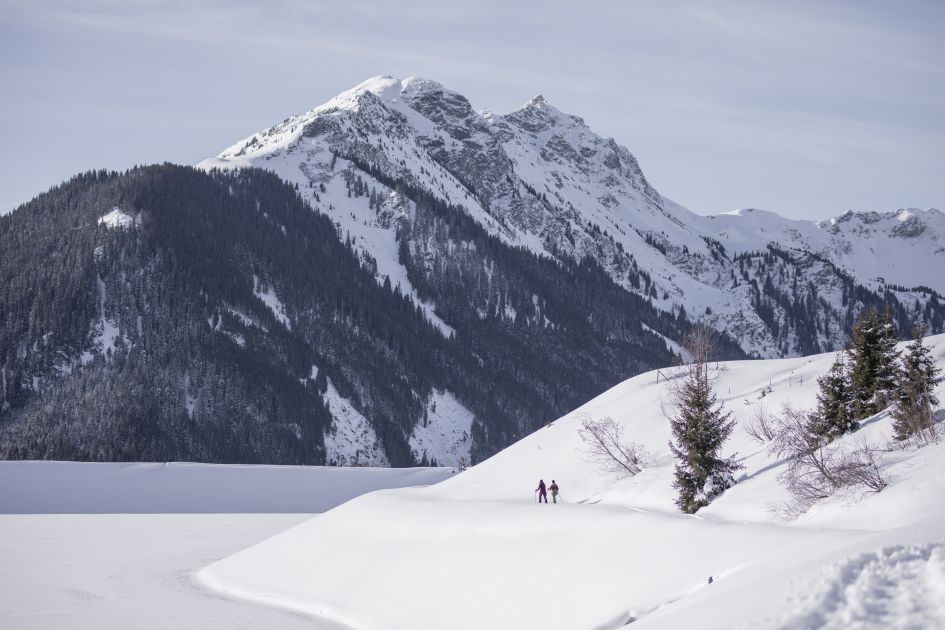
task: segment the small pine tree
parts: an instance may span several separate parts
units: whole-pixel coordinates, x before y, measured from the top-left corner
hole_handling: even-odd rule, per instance
[[[850,374],[853,415],[856,420],[864,419],[880,411],[891,403],[898,388],[898,353],[896,349],[896,338],[889,311],[881,315],[875,309],[869,308],[854,325],[849,352]]]
[[[929,348],[923,344],[924,330],[922,326],[916,326],[914,334],[914,338],[908,347],[903,362],[903,368],[897,403],[893,411],[895,440],[902,441],[933,430],[933,408],[940,402],[934,393],[935,386],[941,382],[940,370],[936,365]]]
[[[709,373],[709,356],[711,349],[711,337],[707,330],[699,329],[691,335],[689,351],[693,358],[683,377],[673,385],[674,414],[669,418],[674,439],[669,445],[677,460],[673,484],[679,493],[675,504],[684,512],[693,513],[705,506],[734,483],[733,473],[741,467],[733,457],[723,458],[719,455],[722,446],[732,432],[735,424],[730,412],[725,412],[713,389]]]
[[[901,377],[900,356],[897,346],[899,341],[892,320],[891,312],[887,309],[880,319],[880,333],[878,337],[878,355],[881,359],[878,365],[874,401],[880,410],[895,402]]]
[[[817,396],[818,405],[816,411],[809,416],[808,429],[810,433],[818,439],[824,439],[830,441],[844,434],[857,429],[859,424],[853,417],[851,389],[843,353],[838,353],[828,374],[818,378],[819,392]]]

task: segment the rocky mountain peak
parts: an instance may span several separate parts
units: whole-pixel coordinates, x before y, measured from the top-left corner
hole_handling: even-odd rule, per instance
[[[791,220],[752,208],[705,218],[665,199],[650,185],[634,155],[615,139],[600,137],[578,117],[561,112],[540,94],[506,115],[476,112],[465,96],[425,77],[374,76],[317,108],[255,135],[202,164],[206,167],[261,166],[296,184],[310,203],[350,233],[381,276],[400,277],[406,293],[411,293],[397,253],[400,237],[386,218],[391,195],[403,184],[413,190],[400,212],[403,236],[416,209],[417,194],[457,206],[501,240],[559,260],[593,258],[625,289],[649,300],[659,309],[704,321],[742,340],[744,350],[768,357],[833,347],[843,342],[853,278],[864,285],[927,286],[942,292],[942,281],[931,260],[942,253],[945,216],[936,211],[850,212],[825,222]],[[771,276],[791,279],[791,291],[778,293]],[[903,299],[924,309],[928,296],[908,294]],[[818,312],[818,330],[801,315],[811,308]],[[878,256],[899,246],[907,256]],[[763,262],[747,260],[775,247]],[[352,201],[369,190],[369,202]]]
[[[576,126],[585,127],[583,119],[566,114],[549,103],[540,93],[528,101],[519,109],[503,117],[506,120],[518,127],[532,133],[538,133],[554,128],[558,130]]]

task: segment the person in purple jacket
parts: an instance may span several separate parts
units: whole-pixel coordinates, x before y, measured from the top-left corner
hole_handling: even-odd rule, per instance
[[[538,494],[538,501],[540,504],[543,499],[547,505],[547,495],[546,486],[543,480],[540,480],[538,487],[536,491]]]

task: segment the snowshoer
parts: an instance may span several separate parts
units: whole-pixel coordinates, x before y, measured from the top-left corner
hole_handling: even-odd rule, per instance
[[[541,503],[542,499],[547,505],[547,493],[546,486],[543,480],[540,480],[536,492],[538,492],[538,503]]]
[[[557,503],[557,499],[559,488],[554,479],[553,478],[550,488],[552,495],[553,503]]]

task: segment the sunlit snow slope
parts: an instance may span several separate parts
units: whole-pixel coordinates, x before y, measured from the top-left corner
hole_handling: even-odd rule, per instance
[[[796,519],[781,516],[786,496],[777,479],[785,467],[744,432],[745,422],[761,404],[776,412],[784,401],[803,408],[814,405],[817,377],[829,370],[832,355],[809,358],[728,363],[717,382],[717,391],[739,422],[726,450],[737,453],[745,467],[737,484],[695,517],[675,511],[668,424],[661,410],[667,385],[652,372],[632,378],[468,471],[430,488],[375,492],[358,499],[204,569],[199,576],[204,583],[227,594],[326,617],[363,629],[474,628],[615,628],[635,619],[634,627],[941,627],[945,620],[945,443],[883,452],[889,486],[879,494],[846,494],[822,501]],[[584,418],[612,417],[651,455],[643,473],[623,481],[603,475],[587,459],[578,431]],[[881,413],[844,441],[887,446],[891,438],[890,418]],[[533,491],[539,478],[560,483],[564,504],[536,505]],[[945,335],[928,339],[940,364],[945,365]]]

